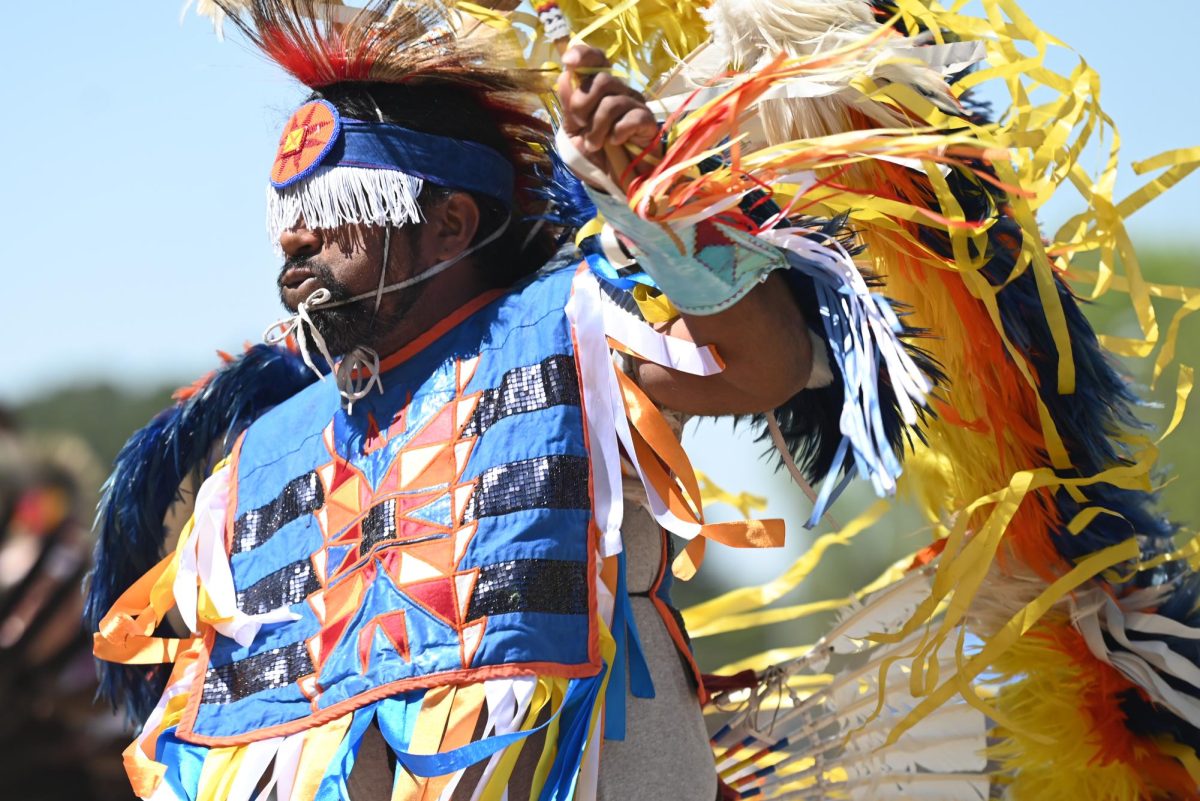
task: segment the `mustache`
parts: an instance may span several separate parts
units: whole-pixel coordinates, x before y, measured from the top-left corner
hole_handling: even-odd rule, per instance
[[[299,256],[286,258],[280,269],[276,282],[281,294],[284,288],[284,277],[289,269],[296,268],[303,268],[309,271],[322,287],[329,291],[331,299],[335,301],[344,300],[352,296],[349,288],[335,277],[331,268],[315,256]]]
[[[314,256],[289,256],[280,267],[276,282],[278,287],[282,289],[284,277],[289,269],[296,268],[305,268],[324,281],[327,276],[331,276],[331,272],[327,266],[322,263]]]

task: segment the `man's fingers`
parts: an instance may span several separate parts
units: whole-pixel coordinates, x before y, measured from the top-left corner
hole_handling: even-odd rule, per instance
[[[561,104],[563,128],[577,148],[592,161],[602,166],[608,164],[602,149],[610,143],[620,145],[630,142],[639,147],[650,146],[658,136],[659,128],[642,95],[608,71],[609,63],[603,52],[595,48],[576,46],[564,53],[562,59],[564,71],[555,84]]]
[[[598,49],[581,45],[576,45],[564,53],[562,60],[565,72],[560,78],[560,86],[567,86],[567,92],[560,91],[559,93],[565,104],[567,100],[567,95],[573,95],[580,91],[586,92],[591,89],[596,75],[609,67],[609,63],[603,52]]]
[[[599,128],[596,118],[601,103],[610,97],[626,99],[641,98],[630,87],[610,73],[600,73],[593,76],[589,85],[576,88],[571,94],[564,109],[573,131],[593,131]]]
[[[660,128],[651,111],[643,105],[639,105],[636,109],[622,116],[613,127],[610,139],[614,144],[621,145],[630,143],[640,148],[645,148],[653,144],[660,134]]]
[[[566,51],[562,57],[562,64],[566,69],[571,70],[582,68],[600,68],[608,66],[608,61],[603,51],[593,47],[577,44]]]
[[[616,125],[626,116],[634,114],[643,107],[639,100],[628,95],[610,94],[599,99],[591,119],[591,123],[584,137],[589,151],[599,150],[609,141],[613,139]]]

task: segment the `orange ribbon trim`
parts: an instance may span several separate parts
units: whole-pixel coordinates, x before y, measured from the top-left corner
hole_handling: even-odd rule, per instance
[[[766,548],[783,546],[785,536],[785,525],[782,519],[750,520],[705,525],[699,484],[694,470],[678,438],[658,409],[640,387],[620,369],[615,370],[631,429],[635,457],[647,479],[672,514],[680,519],[700,526],[699,532],[677,556],[672,566],[672,573],[682,581],[693,577],[702,563],[708,539],[730,547],[745,548]]]
[[[194,644],[197,638],[166,638],[153,636],[154,632],[174,603],[171,588],[175,566],[175,553],[167,555],[120,596],[100,623],[98,632],[93,635],[93,655],[106,661],[125,664],[157,664],[175,662],[179,653]]]

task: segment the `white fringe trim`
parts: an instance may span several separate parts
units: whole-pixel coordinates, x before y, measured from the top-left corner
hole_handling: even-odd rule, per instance
[[[308,228],[327,229],[347,224],[385,225],[398,226],[423,221],[417,198],[423,186],[422,179],[394,170],[337,166],[319,168],[305,179],[281,190],[269,185],[267,189],[267,226],[271,242],[278,249],[279,236],[302,219]]]

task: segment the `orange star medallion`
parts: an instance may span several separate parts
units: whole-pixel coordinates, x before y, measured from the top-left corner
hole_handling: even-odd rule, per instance
[[[337,140],[341,127],[340,118],[335,108],[328,101],[318,100],[305,104],[292,115],[283,131],[271,172],[271,182],[274,187],[282,189],[306,177],[317,168]]]

